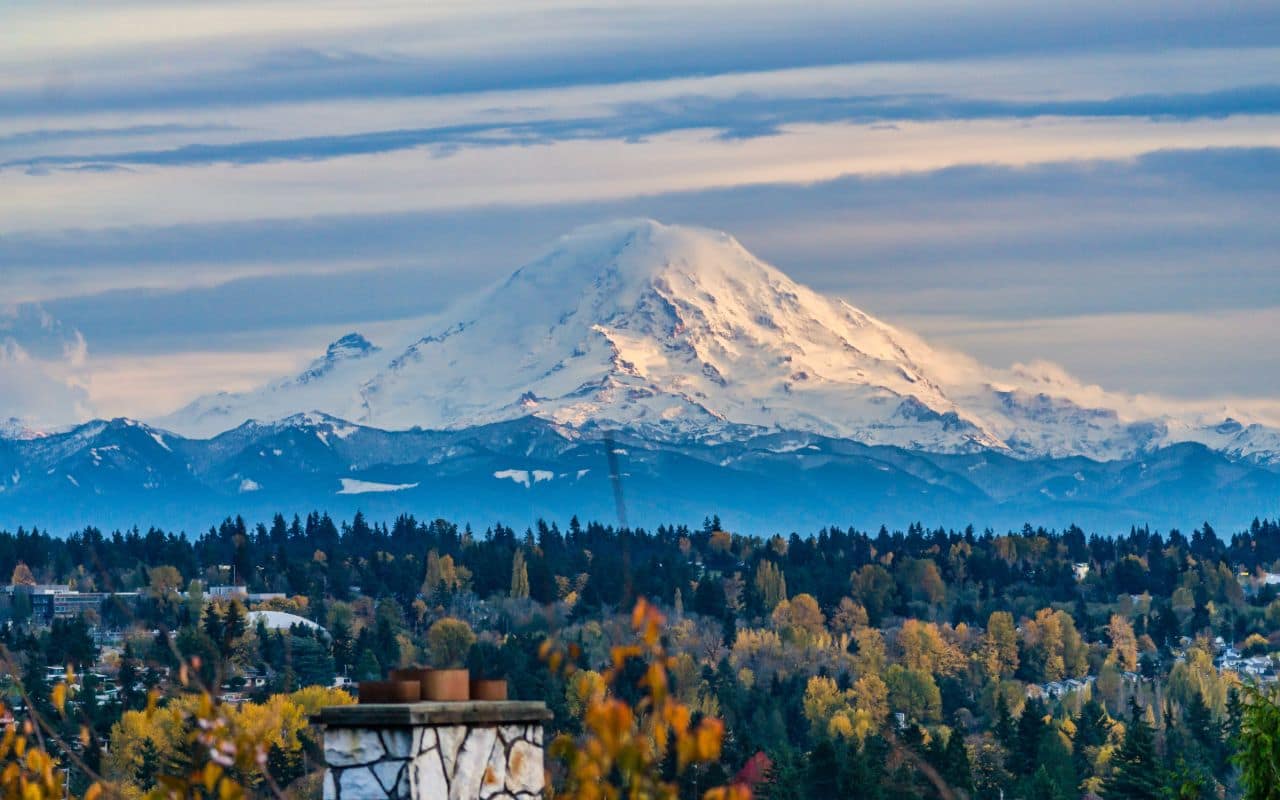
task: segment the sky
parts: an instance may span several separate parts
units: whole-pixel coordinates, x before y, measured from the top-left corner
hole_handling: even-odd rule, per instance
[[[1114,391],[1186,401],[1271,401],[1280,391],[1280,3],[1266,2],[897,3],[674,2],[296,2],[232,0],[93,3],[5,0],[0,27],[0,415],[49,426],[106,416],[158,417],[211,390],[242,390],[299,368],[352,329],[383,345],[410,338],[453,301],[508,275],[574,226],[637,215],[722,229],[800,281],[996,367],[1045,360]]]

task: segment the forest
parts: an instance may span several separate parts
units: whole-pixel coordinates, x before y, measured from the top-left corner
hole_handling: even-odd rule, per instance
[[[0,574],[12,576],[0,609],[5,695],[13,720],[32,719],[75,796],[142,796],[176,775],[204,774],[209,750],[196,722],[217,706],[228,738],[259,743],[258,757],[223,765],[248,795],[319,797],[321,751],[307,718],[322,706],[353,701],[338,678],[373,679],[400,665],[466,663],[475,674],[508,678],[513,698],[543,700],[555,714],[547,734],[572,742],[594,734],[586,710],[606,694],[639,708],[645,651],[623,647],[634,641],[633,609],[652,608],[653,647],[691,727],[714,720],[720,739],[688,765],[660,759],[653,767],[679,797],[698,797],[714,786],[761,798],[1275,798],[1275,669],[1280,651],[1280,523],[1260,519],[1244,530],[1219,533],[1206,522],[1190,531],[1087,533],[1078,528],[853,530],[836,527],[764,538],[734,534],[718,517],[642,531],[571,520],[478,530],[444,520],[338,521],[318,513],[257,523],[228,518],[197,536],[162,530],[0,531]],[[55,584],[109,595],[99,608],[43,620],[22,589]],[[548,764],[558,793],[575,797],[572,755]],[[261,610],[287,612],[316,624],[272,629],[252,615]],[[241,585],[248,596],[210,593],[225,585]],[[5,742],[0,759],[16,758]]]

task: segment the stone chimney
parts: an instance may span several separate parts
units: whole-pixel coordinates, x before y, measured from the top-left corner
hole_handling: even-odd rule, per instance
[[[328,769],[324,783],[324,800],[388,799],[411,800],[540,800],[545,786],[543,738],[543,723],[552,716],[543,702],[509,701],[429,702],[339,706],[324,708],[314,720],[324,727],[324,751]]]

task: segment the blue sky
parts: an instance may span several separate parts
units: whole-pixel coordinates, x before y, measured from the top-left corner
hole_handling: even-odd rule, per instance
[[[800,280],[997,366],[1043,358],[1114,390],[1187,399],[1271,400],[1280,390],[1280,29],[1276,3],[1092,2],[1049,4],[671,2],[415,3],[169,2],[69,3],[9,1],[0,36],[0,412],[54,425],[96,415],[158,416],[208,390],[245,388],[303,364],[346,330],[360,330],[381,343],[408,336],[451,301],[512,271],[569,228],[609,217],[639,215],[722,228]]]

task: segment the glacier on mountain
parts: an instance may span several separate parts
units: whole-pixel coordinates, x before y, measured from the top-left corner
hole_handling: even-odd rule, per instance
[[[1052,365],[1035,364],[998,370],[941,350],[850,305],[801,285],[750,253],[728,234],[643,220],[625,220],[581,228],[563,237],[546,254],[474,299],[441,314],[423,337],[384,352],[356,333],[341,338],[298,376],[273,382],[251,392],[206,396],[160,422],[184,435],[212,436],[251,419],[270,421],[308,410],[376,428],[455,430],[527,417],[545,419],[567,430],[624,430],[663,440],[720,441],[767,431],[794,431],[944,454],[998,451],[1021,457],[1082,455],[1102,460],[1125,457],[1176,442],[1197,442],[1235,456],[1271,461],[1280,455],[1280,433],[1244,414],[1217,409],[1147,414],[1130,398],[1082,385]]]

